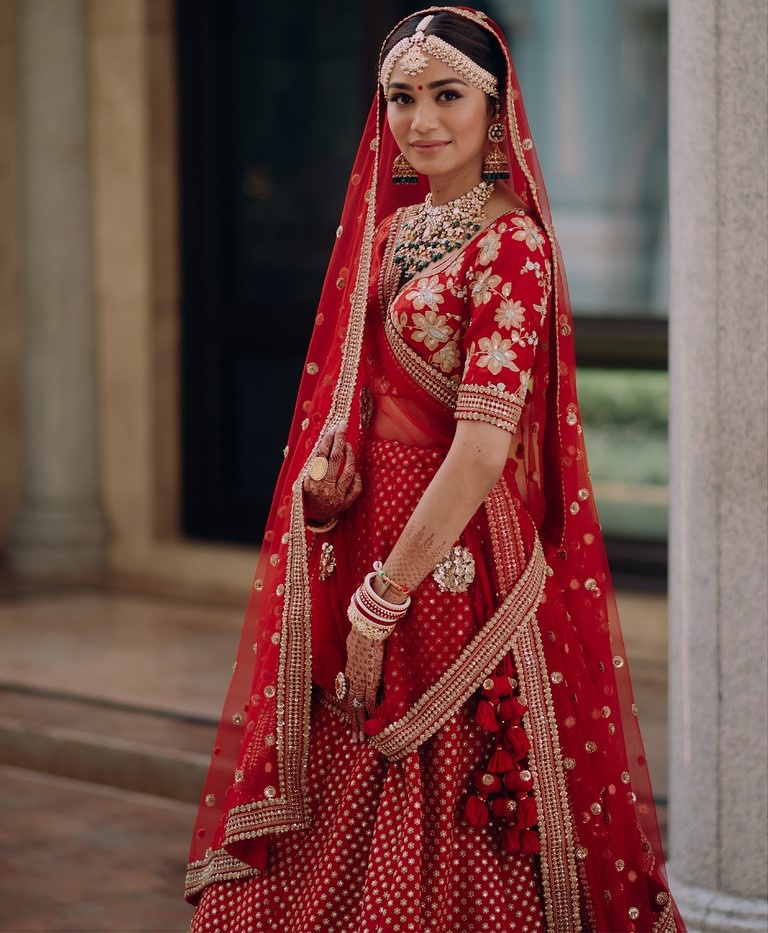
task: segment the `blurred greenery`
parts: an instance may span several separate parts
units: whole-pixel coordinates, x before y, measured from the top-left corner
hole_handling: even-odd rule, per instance
[[[668,408],[669,388],[668,373],[662,371],[604,370],[580,369],[578,376],[579,397],[590,469],[602,525],[607,536],[660,541],[666,539],[668,514],[667,496],[668,472]]]

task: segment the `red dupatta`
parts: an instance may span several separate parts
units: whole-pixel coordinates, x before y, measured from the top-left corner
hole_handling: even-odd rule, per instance
[[[512,166],[510,184],[546,233],[551,245],[553,282],[548,339],[541,344],[536,387],[524,409],[520,428],[528,440],[519,472],[526,485],[525,498],[546,558],[546,585],[509,648],[528,699],[541,841],[541,866],[548,930],[683,930],[683,926],[668,894],[655,811],[620,629],[587,467],[576,389],[571,306],[546,194],[508,47],[499,28],[483,14],[465,8],[432,7],[407,19],[444,11],[472,20],[496,36],[507,60],[506,93],[502,116],[508,131],[503,147]],[[354,164],[335,245],[324,284],[281,470],[261,549],[231,685],[227,696],[191,847],[186,896],[193,900],[208,883],[246,877],[265,868],[270,835],[306,828],[311,818],[306,805],[306,773],[312,688],[312,602],[308,568],[310,544],[305,528],[301,483],[326,428],[344,419],[349,425],[348,438],[354,446],[359,437],[362,362],[376,228],[399,207],[424,199],[427,183],[395,188],[388,177],[398,151],[384,119],[384,100],[380,91],[373,102]],[[467,695],[483,681],[475,670]],[[380,748],[397,758],[397,748]]]

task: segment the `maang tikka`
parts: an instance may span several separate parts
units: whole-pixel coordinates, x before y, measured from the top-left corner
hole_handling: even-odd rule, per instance
[[[503,123],[499,121],[499,108],[497,102],[495,117],[495,122],[491,124],[488,130],[488,138],[493,146],[491,152],[484,158],[482,177],[488,183],[500,180],[507,180],[510,176],[509,164],[506,155],[500,150],[499,145],[505,139],[506,131]]]

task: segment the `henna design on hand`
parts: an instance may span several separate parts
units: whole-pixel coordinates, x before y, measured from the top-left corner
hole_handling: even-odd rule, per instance
[[[360,634],[356,629],[352,628],[347,639],[347,660],[345,674],[349,685],[346,706],[353,723],[353,740],[357,742],[364,740],[363,726],[367,717],[373,714],[377,704],[377,697],[382,675],[384,652],[384,643],[374,641]]]
[[[329,460],[328,473],[320,480],[314,480],[308,474],[303,481],[303,487],[305,498],[305,511],[309,519],[318,522],[326,522],[336,517],[356,500],[362,491],[362,482],[360,474],[356,471],[354,450],[350,444],[346,442],[346,424],[341,423],[327,432],[318,448],[317,455],[325,457]]]

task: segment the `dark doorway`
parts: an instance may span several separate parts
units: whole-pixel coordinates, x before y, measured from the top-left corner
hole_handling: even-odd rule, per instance
[[[375,85],[375,62],[381,40],[395,21],[420,5],[392,0],[329,0],[321,5],[309,0],[264,4],[246,0],[177,0],[176,13],[180,88],[183,382],[183,526],[187,536],[234,542],[260,541],[293,409],[298,380],[356,146]]]

